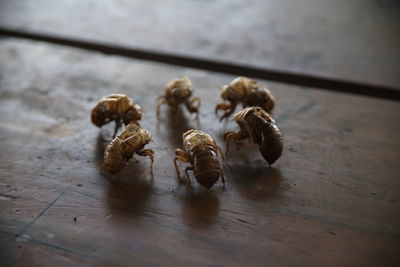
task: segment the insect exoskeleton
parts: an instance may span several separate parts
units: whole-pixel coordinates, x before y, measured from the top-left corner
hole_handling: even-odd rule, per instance
[[[158,97],[159,102],[157,106],[157,118],[159,118],[160,110],[161,105],[166,104],[172,109],[176,115],[178,107],[181,103],[185,105],[190,113],[196,113],[196,117],[198,117],[201,101],[199,97],[195,97],[190,99],[193,93],[193,87],[191,82],[189,78],[185,76],[185,77],[174,79],[168,82],[165,87],[164,94]]]
[[[223,160],[223,155],[220,148],[212,137],[208,134],[199,130],[193,130],[193,129],[184,133],[182,137],[183,143],[183,149],[176,149],[175,152],[174,164],[176,169],[177,175],[179,180],[182,181],[176,161],[179,160],[191,164],[185,170],[186,176],[189,186],[191,186],[190,178],[188,172],[190,170],[194,172],[194,176],[198,183],[208,189],[214,185],[218,180],[220,176],[225,188],[225,181],[223,171],[220,164],[218,155],[220,154]]]
[[[123,121],[125,125],[129,124],[132,120],[136,122],[140,120],[142,116],[142,108],[137,104],[135,104],[131,98],[124,94],[112,94],[104,97],[100,100],[92,110],[91,115],[91,120],[96,126],[101,127],[111,121],[115,121],[116,124],[113,139],[121,125],[121,121]]]
[[[274,119],[263,109],[259,107],[248,107],[235,114],[233,120],[239,124],[240,128],[240,132],[235,132],[229,131],[225,133],[226,154],[228,153],[229,143],[230,139],[238,141],[249,138],[251,142],[258,145],[260,153],[269,164],[272,164],[281,156],[283,148],[283,135],[276,125]]]
[[[118,136],[114,138],[110,144],[106,148],[104,154],[104,158],[103,163],[101,167],[101,172],[105,174],[109,173],[113,175],[120,171],[126,164],[134,155],[136,153],[137,155],[150,157],[151,162],[150,167],[152,175],[154,156],[154,151],[150,149],[144,149],[144,146],[151,141],[151,137],[148,131],[134,122],[130,122],[125,128]]]
[[[245,107],[254,106],[258,106],[262,108],[267,112],[271,112],[275,105],[275,100],[270,91],[265,87],[257,83],[255,80],[240,76],[231,81],[229,85],[223,86],[221,90],[221,97],[225,102],[217,104],[215,111],[217,114],[218,110],[225,110],[225,113],[221,116],[220,120],[226,118],[232,114],[235,110],[237,105],[241,103],[245,109]]]

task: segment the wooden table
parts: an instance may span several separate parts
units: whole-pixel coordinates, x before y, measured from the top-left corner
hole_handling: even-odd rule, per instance
[[[238,0],[198,1],[179,1],[145,0],[133,1],[119,0],[115,1],[101,0],[73,0],[58,2],[48,0],[3,1],[0,5],[0,24],[19,29],[38,31],[118,44],[192,56],[210,58],[264,68],[270,68],[288,71],[390,86],[399,88],[400,78],[398,71],[400,67],[400,36],[398,32],[400,25],[400,4],[394,0],[355,0],[350,2],[345,0],[305,0],[301,1],[263,0],[242,1]]]
[[[223,148],[223,131],[238,128],[233,122],[219,123],[213,111],[219,99],[219,88],[232,80],[235,76],[113,56],[39,42],[3,37],[0,41],[0,144],[2,151],[0,158],[0,266],[78,266],[82,265],[117,266],[146,265],[185,266],[189,265],[246,266],[322,266],[397,266],[400,261],[400,181],[399,102],[327,91],[260,80],[277,98],[277,106],[273,113],[279,128],[284,132],[285,146],[283,155],[272,167],[268,166],[253,146],[232,147],[232,152],[224,164],[227,183],[225,192],[220,181],[209,191],[195,183],[192,191],[178,183],[172,161],[175,148],[181,147],[181,132],[191,128],[203,129],[213,135]],[[148,159],[140,158],[138,163],[132,162],[121,172],[118,183],[112,183],[98,173],[106,143],[103,139],[111,133],[112,125],[101,130],[91,124],[89,116],[91,108],[103,96],[112,93],[127,93],[144,108],[142,124],[152,135],[154,141],[148,146],[156,151],[154,179],[150,176]],[[180,114],[181,124],[175,125],[165,105],[159,122],[155,116],[155,99],[168,80],[187,74],[193,81],[195,94],[203,98],[199,122],[183,109]]]

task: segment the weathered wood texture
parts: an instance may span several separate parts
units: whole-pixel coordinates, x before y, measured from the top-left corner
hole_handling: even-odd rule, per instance
[[[219,100],[219,87],[235,77],[231,76],[124,59],[39,43],[2,38],[0,47],[1,72],[0,89],[0,257],[2,266],[42,266],[117,265],[150,264],[172,266],[180,265],[261,266],[269,265],[398,266],[400,259],[400,204],[399,161],[400,103],[324,92],[314,89],[299,88],[260,81],[271,88],[277,100],[274,116],[285,137],[284,155],[270,169],[254,147],[246,145],[239,149],[232,148],[232,153],[225,163],[227,187],[224,192],[220,182],[207,192],[195,183],[193,192],[177,182],[172,162],[174,149],[181,146],[181,132],[195,126],[212,134],[222,146],[222,134],[225,129],[237,129],[233,122],[219,123],[212,109]],[[154,141],[149,147],[156,151],[154,181],[149,177],[149,160],[140,158],[138,163],[131,162],[120,175],[121,183],[113,184],[98,173],[106,143],[101,140],[111,129],[100,130],[90,123],[89,114],[92,107],[103,95],[117,92],[128,94],[144,107],[142,125],[152,133]],[[182,75],[189,75],[195,85],[195,94],[203,98],[199,123],[184,110],[179,125],[174,125],[165,106],[159,123],[155,117],[155,99],[167,81]]]
[[[208,1],[167,1],[145,1],[71,0],[62,2],[46,0],[28,1],[10,1],[4,0],[1,5],[0,25],[83,38],[163,51],[216,59],[250,65],[318,75],[334,78],[346,79],[392,86],[400,88],[400,37],[398,33],[400,26],[400,5],[398,1],[388,0],[323,1],[319,0],[293,1],[270,0],[234,1],[230,0]]]

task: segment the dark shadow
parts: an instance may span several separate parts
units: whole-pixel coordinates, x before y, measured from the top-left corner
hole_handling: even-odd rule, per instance
[[[270,167],[267,163],[260,160],[260,163],[256,165],[238,164],[225,164],[225,172],[228,179],[228,185],[236,186],[236,188],[242,196],[248,199],[259,201],[271,200],[279,197],[279,193],[283,179],[280,170],[274,167]]]
[[[235,132],[239,131],[239,127],[233,120],[232,122],[232,118],[228,118],[223,120],[224,121],[219,121],[219,116],[216,116],[215,114],[215,123],[218,123],[219,127],[218,134],[217,132],[216,137],[221,138],[219,139],[224,140],[224,135],[226,131],[235,131]]]
[[[196,188],[192,190],[185,190],[184,194],[180,198],[182,206],[183,215],[183,219],[185,224],[192,228],[202,229],[206,229],[213,225],[216,220],[219,210],[219,199],[215,194],[220,192],[214,192],[206,189],[200,188]]]
[[[224,139],[225,132],[229,131],[226,127],[226,125],[222,125],[224,126],[222,127],[221,128],[218,132],[216,136],[218,138],[221,140],[225,140]]]
[[[245,139],[237,142],[232,139],[229,144],[229,152],[225,160],[225,164],[232,164],[236,165],[236,162],[239,166],[246,165],[251,165],[254,160],[261,161],[261,158],[268,167],[268,163],[263,159],[261,154],[259,151],[259,146],[251,143],[249,139]],[[226,147],[224,143],[224,148],[223,152],[226,153]]]
[[[182,134],[188,130],[193,129],[192,125],[188,123],[190,119],[186,117],[181,107],[179,107],[176,114],[170,108],[166,111],[160,115],[160,118],[157,123],[157,129],[161,136],[165,136],[170,147],[174,149],[178,148],[182,148]]]
[[[150,160],[146,157],[135,156],[136,161],[132,159],[123,167],[119,173],[115,174],[115,181],[112,181],[110,178],[103,175],[105,178],[110,180],[110,185],[107,192],[107,202],[112,214],[115,210],[129,213],[130,214],[137,214],[138,210],[145,205],[151,194],[153,186],[153,178],[150,173]],[[96,146],[94,152],[94,158],[96,165],[100,168],[103,162],[103,158],[105,149],[110,142],[105,140],[101,132],[99,132],[96,141]]]
[[[111,210],[122,212],[131,215],[137,215],[143,207],[147,204],[153,189],[153,180],[150,174],[149,169],[141,165],[148,163],[147,160],[141,160],[140,158],[139,162],[129,162],[129,164],[117,174],[117,181],[111,182],[107,192],[107,204]],[[114,216],[119,218],[123,218],[123,216]]]
[[[101,132],[99,132],[97,136],[96,141],[94,152],[94,157],[93,157],[96,164],[99,168],[102,165],[104,154],[105,149],[110,142],[110,141],[105,141]]]

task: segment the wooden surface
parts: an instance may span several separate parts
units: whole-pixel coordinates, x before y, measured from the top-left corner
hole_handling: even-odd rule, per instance
[[[223,148],[222,135],[225,130],[238,128],[233,122],[219,123],[212,110],[219,99],[219,87],[235,77],[91,53],[86,51],[14,39],[1,39],[0,47],[0,69],[0,208],[0,262],[2,266],[74,266],[85,265],[108,266],[127,266],[137,264],[173,266],[204,265],[235,266],[326,266],[398,266],[400,259],[400,206],[399,159],[400,103],[338,94],[262,81],[276,97],[277,105],[273,115],[284,134],[285,146],[283,156],[269,168],[255,147],[248,145],[234,149],[225,164],[227,187],[224,192],[220,182],[207,192],[195,183],[193,192],[177,182],[172,162],[174,149],[181,146],[181,132],[192,127],[202,129],[213,135]],[[112,131],[112,127],[100,130],[90,123],[89,112],[97,100],[109,93],[127,93],[143,106],[144,114],[142,125],[151,132],[154,142],[148,146],[156,151],[154,181],[150,179],[148,159],[140,158],[138,163],[130,163],[120,175],[120,183],[112,184],[98,173],[106,143],[101,139]],[[199,123],[184,110],[181,115],[182,124],[174,125],[164,105],[160,122],[155,119],[155,99],[167,81],[186,74],[193,80],[195,92],[203,101]]]
[[[33,1],[25,0],[16,1],[2,0],[0,6],[0,26],[6,26],[15,28],[69,36],[167,52],[214,59],[265,68],[269,68],[341,79],[385,85],[400,88],[400,37],[398,33],[400,26],[400,3],[395,0],[339,0],[335,1],[307,0],[300,1],[262,0],[242,1],[238,0],[200,1],[156,1],[142,1],[74,0],[65,1],[37,0]]]

